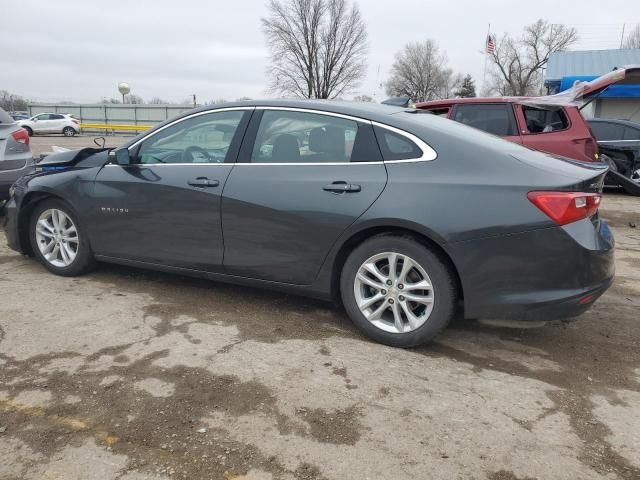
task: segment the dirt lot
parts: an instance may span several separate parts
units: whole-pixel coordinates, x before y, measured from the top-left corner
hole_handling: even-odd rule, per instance
[[[573,324],[554,323],[537,330],[512,330],[484,327],[472,321],[457,321],[433,345],[415,350],[398,350],[371,343],[353,329],[343,313],[324,303],[280,294],[108,265],[85,277],[70,279],[51,276],[33,260],[0,246],[0,478],[5,479],[283,479],[640,479],[640,230],[628,224],[640,225],[640,198],[607,194],[602,209],[617,238],[617,279],[611,290]]]

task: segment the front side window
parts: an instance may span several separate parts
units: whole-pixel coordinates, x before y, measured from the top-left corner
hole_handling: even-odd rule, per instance
[[[266,110],[263,114],[257,133],[251,157],[251,163],[326,163],[360,161],[357,157],[363,133],[360,129],[358,122],[343,118],[321,114],[291,111]]]
[[[511,104],[473,104],[457,105],[454,114],[454,120],[464,124],[498,136],[506,136],[515,135],[515,123],[513,117],[513,112]]]
[[[555,107],[545,108],[541,108],[530,106],[523,106],[522,109],[525,119],[528,131],[531,133],[548,133],[565,129],[569,127],[569,123],[566,116],[561,108]]]
[[[34,120],[49,120],[51,116],[50,114],[40,114],[36,116],[35,115]]]
[[[224,111],[195,116],[179,122],[165,129],[145,140],[141,144],[137,155],[138,163],[145,164],[186,163],[224,163],[232,141],[245,111]]]

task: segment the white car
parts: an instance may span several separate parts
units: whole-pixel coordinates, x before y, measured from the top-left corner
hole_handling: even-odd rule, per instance
[[[62,133],[66,136],[73,136],[80,133],[80,122],[69,114],[53,113],[40,113],[26,120],[21,120],[16,122],[28,132],[29,136],[36,134]]]

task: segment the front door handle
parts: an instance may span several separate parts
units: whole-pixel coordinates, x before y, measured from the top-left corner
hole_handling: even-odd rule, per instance
[[[188,180],[188,184],[192,186],[202,188],[211,187],[215,187],[219,186],[219,181],[217,180],[211,180],[206,177],[196,177],[198,178]]]
[[[324,186],[322,190],[335,193],[356,192],[361,192],[361,186],[356,184],[350,184],[342,181],[338,181]]]

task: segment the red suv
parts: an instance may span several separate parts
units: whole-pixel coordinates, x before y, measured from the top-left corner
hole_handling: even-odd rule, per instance
[[[617,69],[589,82],[578,84],[568,90],[555,95],[543,97],[499,97],[477,98],[457,98],[416,103],[416,107],[477,128],[531,148],[583,161],[598,161],[598,148],[593,133],[577,108],[579,102],[590,102],[610,86],[616,84],[629,84],[636,85],[640,83],[640,66],[630,66]]]
[[[598,161],[596,140],[577,107],[573,106],[543,105],[524,104],[518,102],[531,99],[512,97],[494,97],[492,98],[459,98],[424,102],[416,104],[416,108],[428,110],[434,113],[496,135],[531,148],[583,161]]]

